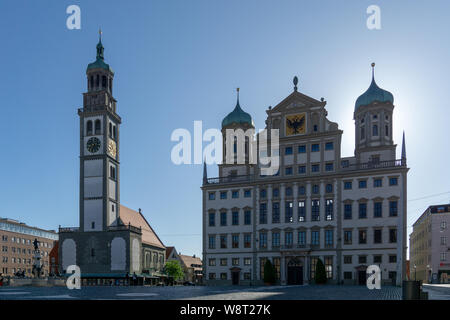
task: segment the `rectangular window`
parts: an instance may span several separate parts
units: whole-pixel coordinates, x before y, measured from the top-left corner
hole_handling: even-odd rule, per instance
[[[209,266],[216,266],[216,259],[209,259]]]
[[[359,183],[359,188],[362,189],[368,188],[367,187],[367,180],[360,180]]]
[[[326,256],[324,260],[325,260],[325,267],[326,275],[327,279],[332,279],[333,275],[333,257],[331,256]]]
[[[318,260],[318,257],[311,257],[310,260],[310,279],[314,279],[315,277],[315,272]]]
[[[239,190],[235,190],[233,191],[232,192],[232,198],[239,198]]]
[[[359,203],[359,219],[363,219],[367,218],[367,203]]]
[[[220,215],[220,225],[222,226],[226,226],[227,224],[227,213],[225,212],[221,212]]]
[[[280,209],[279,202],[273,202],[272,207],[272,223],[280,223]]]
[[[319,164],[313,164],[311,167],[311,171],[315,173],[319,172],[320,170],[320,168]]]
[[[239,236],[238,234],[234,234],[233,236],[232,234],[232,248],[239,248]]]
[[[382,255],[374,255],[373,258],[373,263],[375,264],[379,263],[378,264],[382,263]]]
[[[392,186],[397,186],[398,184],[398,178],[396,177],[391,177],[393,178],[389,178],[389,185]]]
[[[291,232],[285,232],[285,246],[290,247],[293,245],[293,233]]]
[[[348,256],[344,256],[344,264],[352,264],[352,256],[350,255],[346,255]]]
[[[245,272],[244,275],[244,280],[251,280],[251,273],[249,272]]]
[[[250,210],[246,210],[245,212],[244,210],[244,224],[246,225],[250,225],[251,223],[251,212]]]
[[[227,191],[223,191],[221,192],[220,193],[220,199],[227,199]]]
[[[367,230],[359,230],[359,244],[366,244],[367,242]]]
[[[220,248],[222,249],[226,249],[227,247],[227,235],[221,235],[220,238]]]
[[[227,280],[227,273],[221,273],[220,276],[221,280]]]
[[[325,170],[328,171],[332,171],[334,170],[334,166],[333,163],[326,163],[325,166]]]
[[[398,214],[398,202],[396,201],[390,201],[389,204],[389,214],[391,217],[399,215]]]
[[[348,204],[344,204],[344,219],[348,220],[351,219],[352,219],[352,204],[350,203],[346,203]]]
[[[397,256],[395,255],[389,255],[389,263],[396,263],[397,261]]]
[[[304,202],[303,200],[298,202],[298,220],[299,222],[303,222],[306,221],[306,213],[305,200]]]
[[[302,246],[306,245],[306,232],[304,231],[299,231],[298,234],[298,245]]]
[[[382,179],[375,179],[373,180],[374,186],[374,188],[377,188],[382,187]]]
[[[265,203],[261,203],[260,206],[259,223],[262,224],[267,224],[267,204]]]
[[[292,175],[293,173],[293,168],[291,167],[286,167],[285,170],[285,175]]]
[[[334,145],[333,142],[327,142],[325,145],[325,150],[332,150],[334,149]]]
[[[214,273],[209,273],[209,280],[215,280],[216,278],[216,274]]]
[[[285,155],[292,155],[293,153],[293,148],[291,147],[286,147],[285,150]]]
[[[441,237],[441,245],[444,245],[444,247],[447,243],[447,238],[448,237],[445,236]]]
[[[446,252],[441,252],[440,255],[440,261],[446,261]]]
[[[260,192],[260,196],[262,199],[266,198],[267,194],[267,193],[266,189],[261,189]]]
[[[397,241],[397,229],[391,228],[393,229],[389,229],[389,242],[392,243],[396,243]]]
[[[273,232],[272,235],[272,246],[273,248],[277,248],[280,247],[280,233],[278,232]]]
[[[267,258],[263,257],[264,258],[260,258],[260,280],[263,280],[264,278],[264,270],[265,264],[267,260]]]
[[[333,220],[333,199],[327,199],[326,201],[325,210],[326,220],[329,221]]]
[[[312,144],[311,147],[311,152],[319,152],[320,150],[320,148],[319,144]]]
[[[306,153],[306,147],[305,145],[302,145],[298,146],[298,153]]]
[[[352,272],[350,272],[346,271],[345,273],[344,271],[344,280],[352,280]]]
[[[363,255],[359,256],[358,257],[358,263],[362,264],[366,264],[367,262],[367,256]]]
[[[210,214],[209,212],[209,226],[215,226],[215,213],[211,212]]]
[[[306,191],[305,187],[303,186],[299,186],[298,189],[298,194],[301,195],[305,195]]]
[[[237,211],[233,211],[232,214],[232,225],[239,225],[239,212]]]
[[[244,191],[244,197],[246,198],[250,198],[251,196],[251,189],[247,189],[245,190]]]
[[[320,219],[320,200],[312,200],[311,215],[312,213],[311,221],[319,221]]]
[[[382,217],[382,202],[374,202],[374,217],[377,218]]]
[[[289,223],[293,222],[293,202],[291,201],[286,201],[285,204],[285,223]]]
[[[351,190],[352,188],[352,183],[351,181],[348,181],[344,182],[344,189],[347,190]]]
[[[380,229],[375,229],[374,232],[374,243],[378,243],[376,244],[382,243],[382,230]]]
[[[279,196],[279,190],[278,188],[274,188],[272,191],[272,195],[274,198],[278,198]]]
[[[245,234],[244,235],[244,248],[251,248],[251,234],[247,234],[249,233]]]
[[[344,230],[344,244],[349,245],[353,244],[352,243],[352,230]]]
[[[306,172],[306,166],[302,165],[303,166],[299,166],[298,169],[298,174],[305,174]]]
[[[311,245],[316,245],[316,246],[320,244],[319,231],[311,231]]]
[[[238,266],[239,264],[239,258],[232,258],[232,266]]]
[[[260,248],[267,248],[267,233],[262,232],[258,235],[260,235],[259,244],[260,242]]]
[[[244,265],[251,265],[251,258],[244,258]]]
[[[334,246],[333,245],[333,234],[334,234],[333,230],[325,230],[325,246],[330,247]]]
[[[273,257],[272,259],[272,263],[275,270],[275,275],[277,280],[280,279],[280,273],[281,267],[280,269],[281,262],[280,264],[281,259],[278,257]]]

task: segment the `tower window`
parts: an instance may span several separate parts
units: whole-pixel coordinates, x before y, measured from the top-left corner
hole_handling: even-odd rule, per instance
[[[94,78],[91,74],[90,79],[90,88],[92,89],[94,86]]]
[[[365,138],[365,127],[363,127],[365,126],[361,127],[361,131],[360,136],[361,140],[364,140]]]
[[[92,135],[93,127],[92,122],[90,119],[87,123],[87,128],[86,135]]]
[[[101,122],[98,118],[96,121],[95,119],[95,134],[97,135],[101,133]]]
[[[95,249],[93,248],[91,248],[91,257],[94,257],[95,255]]]
[[[389,127],[387,124],[385,127],[385,135],[388,136],[389,136]]]
[[[107,88],[107,80],[106,76],[102,76],[102,88]]]
[[[112,80],[113,79],[109,78],[109,90],[112,94]]]
[[[376,125],[373,125],[373,136],[378,136],[378,125],[374,124]]]
[[[116,140],[116,126],[113,126],[113,139]]]
[[[96,87],[99,87],[99,84],[100,78],[98,74],[96,77]]]
[[[109,137],[112,137],[112,125],[113,124],[109,123]]]
[[[91,228],[94,229],[95,229],[95,222],[92,222],[91,224]]]

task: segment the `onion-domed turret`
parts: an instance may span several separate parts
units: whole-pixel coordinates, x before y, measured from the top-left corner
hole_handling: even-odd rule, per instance
[[[103,69],[108,71],[112,73],[114,73],[113,69],[108,64],[104,62],[104,48],[101,41],[101,31],[99,31],[99,41],[96,47],[97,53],[96,57],[96,61],[88,65],[87,70],[88,71],[92,69]]]
[[[239,102],[239,88],[237,88],[237,93],[238,93],[236,106],[233,111],[226,116],[223,120],[222,123],[222,128],[235,124],[236,125],[247,125],[253,127],[254,127],[253,121],[250,115],[241,109]]]
[[[384,103],[385,102],[389,102],[393,103],[394,99],[393,95],[390,92],[380,88],[376,83],[374,79],[374,69],[375,63],[372,63],[372,81],[368,89],[361,95],[357,98],[355,105],[355,113],[359,107],[365,106],[370,104],[376,101]]]

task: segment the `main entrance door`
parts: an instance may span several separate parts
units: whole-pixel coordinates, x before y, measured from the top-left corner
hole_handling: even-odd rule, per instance
[[[232,279],[232,285],[239,285],[239,278],[240,272],[238,271],[233,271],[232,273],[231,271]]]
[[[366,271],[358,271],[358,284],[361,285],[366,285],[367,279]]]
[[[303,283],[303,265],[301,260],[297,259],[294,258],[289,261],[287,267],[287,284],[290,285],[302,285]]]

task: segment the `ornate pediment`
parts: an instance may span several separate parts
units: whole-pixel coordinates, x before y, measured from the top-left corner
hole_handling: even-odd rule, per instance
[[[295,91],[287,97],[272,109],[268,111],[269,114],[281,112],[281,113],[286,112],[290,112],[299,110],[304,110],[308,108],[317,107],[323,107],[326,105],[326,101],[319,101],[313,98],[296,91]]]

